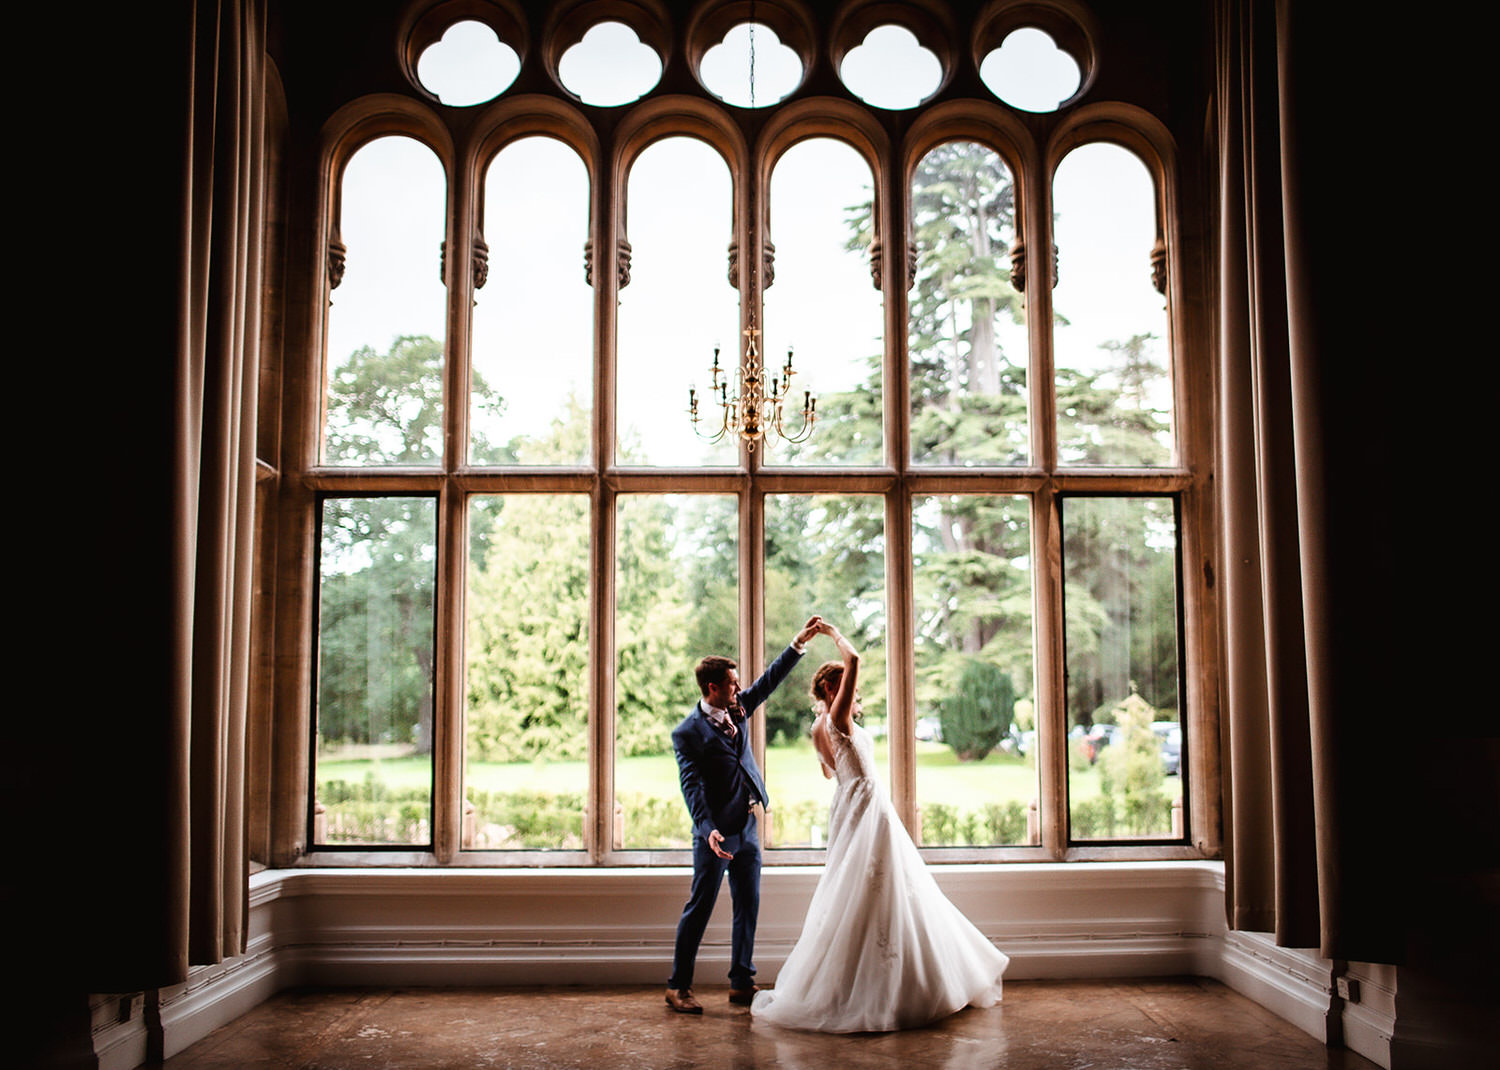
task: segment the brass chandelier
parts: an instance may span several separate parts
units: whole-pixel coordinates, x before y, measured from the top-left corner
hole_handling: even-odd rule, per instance
[[[759,442],[771,432],[787,443],[799,443],[810,438],[816,418],[816,400],[809,391],[804,391],[801,426],[789,433],[785,421],[785,406],[792,393],[793,349],[788,346],[786,362],[779,376],[771,377],[769,393],[766,388],[766,373],[762,366],[755,310],[759,295],[756,273],[759,247],[752,223],[749,261],[750,271],[748,326],[743,332],[745,345],[735,376],[735,393],[729,394],[729,374],[720,364],[721,346],[714,346],[708,406],[718,406],[720,411],[708,424],[708,431],[702,428],[696,387],[689,387],[689,413],[696,435],[715,443],[731,435],[737,435],[752,453]],[[749,99],[751,110],[755,107],[754,5],[752,0],[749,27]]]

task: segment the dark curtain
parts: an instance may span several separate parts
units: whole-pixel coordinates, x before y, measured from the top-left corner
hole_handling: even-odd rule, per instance
[[[265,10],[257,0],[222,0],[198,5],[194,27],[194,64],[183,209],[184,225],[174,428],[174,661],[177,685],[171,708],[172,755],[168,834],[174,853],[169,874],[169,924],[163,966],[181,980],[190,964],[212,963],[245,950],[247,879],[244,751],[249,665],[252,569],[264,175]]]
[[[28,890],[19,973],[56,992],[134,992],[184,981],[191,965],[214,963],[245,949],[247,909],[244,760],[248,677],[264,159],[265,5],[259,0],[115,6],[94,11],[77,54],[77,70],[88,70],[78,102],[61,105],[85,151],[60,172],[58,219],[77,218],[88,235],[89,267],[64,316],[54,318],[53,383],[65,404],[67,494],[44,497],[55,551],[77,594],[48,600],[49,621],[40,626],[64,655],[56,691],[26,714],[38,744],[18,754],[32,779],[34,830],[56,860]]]
[[[1350,107],[1360,65],[1358,33],[1334,14],[1289,0],[1223,0],[1218,6],[1216,124],[1219,174],[1218,349],[1220,380],[1218,455],[1225,618],[1225,831],[1230,927],[1274,933],[1281,945],[1318,948],[1328,958],[1391,962],[1401,959],[1414,806],[1400,760],[1403,717],[1421,696],[1421,667],[1411,662],[1411,615],[1397,563],[1396,531],[1411,521],[1394,446],[1402,398],[1392,375],[1404,357],[1377,298],[1380,262],[1393,260],[1392,232],[1375,212],[1373,144]]]

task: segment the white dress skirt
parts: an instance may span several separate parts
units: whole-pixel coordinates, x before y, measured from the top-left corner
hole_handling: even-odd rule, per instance
[[[756,1018],[779,1026],[836,1033],[896,1030],[924,1025],[969,1006],[990,1007],[1001,999],[1001,977],[1009,961],[941,892],[894,811],[875,774],[871,738],[858,724],[847,738],[830,726],[829,736],[836,752],[837,787],[830,809],[826,866],[812,897],[801,934],[771,990],[756,993],[751,1010]]]

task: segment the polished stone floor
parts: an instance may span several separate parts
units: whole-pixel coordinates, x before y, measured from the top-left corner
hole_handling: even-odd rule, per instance
[[[1301,1068],[1367,1070],[1375,1065],[1351,1052],[1331,1049],[1218,982],[1193,977],[1113,981],[1008,983],[1003,1004],[990,1010],[968,1009],[933,1027],[894,1034],[837,1036],[792,1032],[754,1023],[747,1009],[729,1005],[723,987],[696,990],[707,1009],[702,1017],[675,1014],[666,1007],[659,987],[496,989],[303,990],[284,992],[165,1062],[166,1070],[275,1067],[332,1070],[351,1068],[607,1068],[611,1070],[748,1070],[774,1067],[849,1070],[988,1070],[1171,1070],[1175,1068],[1258,1070]]]

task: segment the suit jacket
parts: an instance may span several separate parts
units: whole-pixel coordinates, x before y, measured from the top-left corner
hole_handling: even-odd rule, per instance
[[[692,818],[695,835],[705,838],[716,828],[725,838],[725,849],[732,853],[737,850],[748,820],[751,801],[770,804],[762,775],[748,741],[747,720],[772,693],[802,656],[788,645],[754,683],[740,691],[741,718],[735,722],[739,730],[734,741],[713,726],[699,702],[671,734],[683,795]]]

